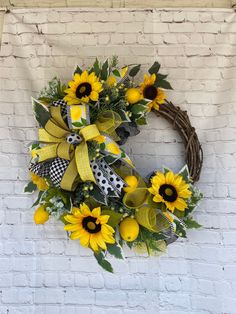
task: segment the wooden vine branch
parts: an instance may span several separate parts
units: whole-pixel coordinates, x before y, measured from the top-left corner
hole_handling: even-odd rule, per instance
[[[184,142],[185,148],[185,154],[186,162],[188,166],[191,178],[195,182],[199,180],[203,162],[203,151],[194,127],[193,128],[191,124],[187,112],[182,110],[177,106],[173,105],[173,103],[166,101],[166,103],[160,106],[160,109],[155,113],[161,116],[168,120],[179,133]]]

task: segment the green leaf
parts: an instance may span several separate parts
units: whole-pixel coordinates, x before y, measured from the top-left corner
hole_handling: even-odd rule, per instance
[[[101,78],[102,80],[106,80],[108,75],[108,65],[109,67],[108,62],[108,60],[107,60],[103,63],[101,71]]]
[[[82,123],[84,126],[88,125],[88,121],[84,118],[81,118]]]
[[[121,220],[121,218],[124,216],[121,214],[111,210],[106,210],[106,209],[102,211],[102,215],[109,215],[110,217],[108,221],[108,223],[112,228],[113,226],[113,228],[117,226]]]
[[[118,76],[116,77],[120,77],[120,74],[118,70],[116,69],[112,71],[113,75]]]
[[[97,185],[93,185],[93,190],[91,190],[89,191],[89,195],[96,200],[96,201],[105,205],[107,204],[106,199],[106,197]]]
[[[157,80],[162,80],[166,79],[168,75],[164,75],[160,73],[158,73],[157,78]]]
[[[107,250],[110,254],[119,259],[123,259],[121,248],[117,243],[113,243],[115,244],[111,244],[107,245]]]
[[[108,155],[103,158],[109,165],[110,165],[116,162],[119,158],[111,156],[112,155]]]
[[[44,193],[44,191],[39,191],[38,196],[36,200],[33,204],[32,207],[37,206],[40,202],[41,198]]]
[[[123,122],[130,122],[131,121],[126,112],[124,111],[126,110],[118,110],[117,112],[120,116]]]
[[[125,158],[126,156],[126,155],[122,150],[121,157],[121,158]]]
[[[51,116],[48,110],[41,102],[36,99],[32,98],[32,103],[35,116],[36,119],[39,124],[43,127],[45,126],[48,121],[51,117]]]
[[[133,77],[137,75],[137,74],[140,70],[141,65],[140,64],[135,66],[129,71],[129,76]]]
[[[101,252],[99,253],[94,253],[94,257],[95,257],[99,265],[105,270],[109,272],[113,273],[113,269],[110,263],[104,258],[104,254]]]
[[[105,143],[101,143],[100,145],[100,149],[103,151],[104,151],[106,147]]]
[[[185,224],[188,229],[197,229],[203,227],[191,217],[185,217],[183,220]]]
[[[131,108],[131,112],[134,114],[138,114],[143,112],[147,110],[147,107],[139,104],[135,104],[137,105],[133,105]]]
[[[83,123],[79,122],[73,122],[72,125],[76,127],[82,127],[83,125]]]
[[[77,65],[76,70],[75,68],[74,74],[79,73],[77,74],[81,74],[83,72],[81,68]]]
[[[178,220],[174,220],[175,225],[176,223],[176,229],[175,231],[176,235],[180,236],[178,237],[186,238],[186,232],[185,227],[182,222]]]
[[[171,89],[171,90],[173,89],[169,82],[165,80],[157,80],[154,85],[156,86],[154,87],[160,87],[166,89]]]
[[[141,117],[137,119],[136,122],[138,125],[146,125],[147,123],[146,118],[145,117]]]
[[[100,68],[98,59],[96,58],[95,62],[94,62],[93,66],[90,71],[90,73],[93,72],[97,75],[95,76],[99,76],[100,72]]]
[[[160,67],[160,65],[156,60],[153,65],[149,68],[148,72],[151,74],[155,74],[159,71]]]
[[[187,165],[185,165],[179,172],[178,174],[181,175],[186,182],[189,182],[190,178],[189,170]]]
[[[37,189],[37,185],[36,185],[31,181],[25,186],[24,191],[25,193],[29,192],[27,193],[32,193]]]

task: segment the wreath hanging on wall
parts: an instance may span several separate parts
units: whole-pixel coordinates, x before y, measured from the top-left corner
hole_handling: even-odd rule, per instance
[[[202,163],[203,153],[197,135],[189,120],[187,113],[166,100],[165,90],[173,88],[167,80],[167,76],[160,73],[160,64],[156,61],[144,76],[144,81],[137,85],[134,79],[140,69],[140,65],[131,65],[118,69],[117,58],[113,57],[102,64],[96,59],[92,67],[83,71],[78,65],[75,71],[73,78],[67,85],[62,85],[59,79],[54,78],[40,94],[38,99],[31,98],[36,119],[39,124],[38,140],[30,144],[31,159],[29,167],[31,180],[25,188],[25,192],[38,191],[38,196],[33,206],[37,206],[34,216],[35,224],[43,224],[52,216],[56,216],[63,224],[71,240],[79,240],[81,245],[92,250],[99,264],[108,271],[113,272],[111,264],[106,260],[107,252],[118,258],[123,258],[121,248],[125,244],[136,250],[147,251],[149,255],[164,251],[166,246],[180,237],[186,238],[186,228],[197,228],[201,226],[190,215],[203,196],[193,183],[199,179]],[[141,177],[129,157],[121,147],[129,137],[139,134],[139,126],[145,125],[149,111],[154,111],[172,123],[182,137],[186,151],[186,164],[177,174],[167,168],[156,170],[146,178]]]

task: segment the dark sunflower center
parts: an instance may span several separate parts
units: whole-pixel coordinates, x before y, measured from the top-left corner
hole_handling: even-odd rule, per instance
[[[174,202],[178,197],[177,191],[176,190],[174,186],[168,184],[164,184],[162,185],[161,185],[159,189],[159,193],[163,198],[166,201],[170,202]]]
[[[83,228],[90,233],[96,233],[100,231],[101,229],[101,224],[96,224],[96,220],[98,220],[94,217],[88,216],[83,219],[82,224]]]
[[[76,97],[80,99],[80,98],[84,97],[89,96],[92,90],[91,84],[86,82],[79,84],[76,90]]]
[[[158,93],[158,91],[156,87],[152,85],[149,85],[145,87],[143,93],[145,98],[152,100],[153,100],[157,97]]]

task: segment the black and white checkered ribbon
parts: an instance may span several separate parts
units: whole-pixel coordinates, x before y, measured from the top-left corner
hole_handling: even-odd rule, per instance
[[[61,110],[61,113],[62,117],[66,116],[67,112],[67,104],[63,99],[59,99],[61,100],[53,101],[52,105],[56,107],[60,106]]]

